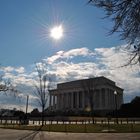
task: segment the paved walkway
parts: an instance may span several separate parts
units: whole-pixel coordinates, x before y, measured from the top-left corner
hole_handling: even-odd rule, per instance
[[[25,130],[16,130],[4,129],[0,129],[0,140],[107,140],[111,139],[116,140],[140,140],[140,133],[66,133],[44,132],[37,132]]]

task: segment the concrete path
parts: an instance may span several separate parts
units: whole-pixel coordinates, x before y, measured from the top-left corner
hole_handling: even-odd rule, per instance
[[[0,140],[112,140],[110,139],[117,140],[140,140],[140,133],[67,133],[49,132],[37,132],[25,130],[16,130],[4,129],[0,129]]]

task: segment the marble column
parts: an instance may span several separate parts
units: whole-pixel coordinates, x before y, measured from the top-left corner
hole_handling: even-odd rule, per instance
[[[96,89],[94,92],[94,108],[96,111],[97,105],[97,94],[98,90]]]
[[[59,109],[59,95],[57,93],[56,102],[56,109]]]
[[[100,88],[99,90],[98,97],[99,104],[98,108],[99,110],[102,106],[101,93],[102,92]]]
[[[106,97],[105,99],[106,93],[105,88],[102,88],[101,91],[101,96],[100,94],[101,98],[100,101],[101,99],[101,104],[100,102],[101,106],[100,108],[103,109],[106,107],[106,101],[105,103]]]
[[[73,108],[77,108],[77,93],[75,92],[73,92]]]
[[[50,94],[49,106],[51,107],[52,101],[52,95]]]
[[[62,108],[65,109],[66,108],[65,99],[65,93],[63,93],[62,96],[62,105],[63,103]]]
[[[82,94],[82,108],[84,111],[85,107],[85,94],[83,90],[81,94]]]
[[[73,109],[73,92],[71,92],[71,109]]]
[[[53,107],[55,110],[55,95],[53,95]]]
[[[112,92],[113,98],[113,107],[114,111],[116,108],[116,104],[114,103],[116,102],[115,99],[116,94],[115,96],[113,89],[111,92]]]
[[[66,93],[64,93],[64,108],[67,109],[68,107],[68,94]]]
[[[81,110],[82,106],[82,92],[81,91],[77,92],[79,93],[79,98],[78,96],[79,100],[79,107]]]
[[[61,94],[60,92],[59,97],[59,109],[61,110],[62,109],[61,106],[62,101]]]
[[[93,111],[95,108],[95,101],[96,103],[95,96],[95,88],[93,91],[93,100],[92,98],[93,102]]]
[[[71,94],[67,93],[68,105],[67,107],[70,108],[70,95]]]
[[[105,102],[104,100],[105,104],[104,109],[108,109],[108,105],[109,95],[108,90],[109,89],[105,88]]]
[[[77,103],[76,108],[79,108],[79,92],[76,92],[77,96]]]
[[[123,104],[123,95],[124,94],[120,93],[120,103]]]
[[[121,105],[121,101],[120,94],[118,91],[117,98],[117,108],[119,109]]]
[[[66,110],[68,107],[69,102],[68,97],[68,93],[65,93],[65,98]]]
[[[108,95],[108,99],[107,103],[108,105],[108,109],[109,109],[113,108],[111,106],[111,98],[110,89],[109,88],[107,89]]]
[[[64,97],[65,99],[64,94],[63,92],[62,96],[61,105],[62,105],[62,109],[66,108],[65,107],[65,102]]]
[[[111,90],[112,102],[112,108],[114,111],[115,107],[115,100],[114,95],[114,91]]]
[[[58,94],[57,102],[58,106],[58,111],[60,108],[60,94]]]

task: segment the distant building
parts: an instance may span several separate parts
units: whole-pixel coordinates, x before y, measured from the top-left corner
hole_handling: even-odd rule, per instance
[[[0,116],[4,117],[7,116],[9,117],[14,115],[14,111],[9,109],[0,109]]]
[[[49,108],[53,109],[54,110],[64,110],[62,111],[69,110],[77,111],[81,110],[85,110],[85,111],[91,108],[95,111],[112,111],[116,109],[119,109],[123,102],[123,89],[117,86],[116,86],[115,82],[106,78],[102,76],[103,77],[98,77],[94,78],[79,80],[63,83],[57,85],[57,89],[51,90],[50,91],[50,97]],[[116,93],[118,94],[113,94]]]

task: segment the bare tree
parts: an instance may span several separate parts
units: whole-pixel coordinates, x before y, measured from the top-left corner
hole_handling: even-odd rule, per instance
[[[13,86],[11,81],[9,80],[11,79],[7,79],[3,78],[3,75],[0,75],[0,92],[5,92],[7,95],[7,92],[14,93],[14,96],[17,97],[19,92],[21,91],[19,91]],[[12,95],[13,95],[13,94],[12,93]]]
[[[12,88],[10,88],[11,86],[9,79],[8,81],[3,79],[3,77],[4,76],[0,75],[0,92],[5,92],[9,90],[10,89]]]
[[[96,85],[93,81],[93,78],[89,78],[88,80],[87,78],[85,82],[85,80],[83,81],[82,82],[82,86],[84,90],[84,91],[87,95],[88,102],[87,100],[86,102],[88,103],[90,104],[87,104],[85,109],[87,109],[85,110],[90,112],[90,116],[92,117],[93,124],[94,122],[94,103],[93,99]]]
[[[42,127],[44,124],[44,113],[46,106],[49,94],[50,78],[48,74],[48,71],[46,67],[46,64],[42,63],[37,63],[36,65],[36,69],[38,76],[37,80],[37,84],[35,86],[36,91],[35,94],[37,95],[38,99],[37,99],[40,106],[41,106],[42,112]]]
[[[107,18],[111,19],[114,24],[113,28],[111,29],[109,33],[112,34],[116,32],[119,32],[119,34],[122,40],[126,40],[127,41],[129,45],[126,48],[126,50],[129,50],[130,54],[130,58],[128,62],[126,62],[125,66],[138,64],[139,63],[140,65],[140,0],[89,0],[88,2],[95,6],[100,8],[104,10],[106,14],[105,18]]]

